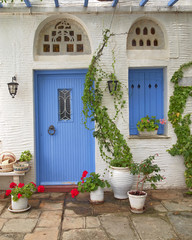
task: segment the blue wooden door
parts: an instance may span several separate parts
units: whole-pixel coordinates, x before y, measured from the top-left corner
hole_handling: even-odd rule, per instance
[[[157,119],[160,119],[164,118],[164,107],[163,84],[163,69],[157,68],[159,69],[130,69],[129,72],[129,119],[130,135],[137,135],[138,133],[136,125],[139,120],[147,115],[152,116],[156,116]],[[158,134],[163,134],[165,128],[161,125],[159,125]]]
[[[93,139],[92,131],[86,129],[82,122],[82,109],[83,107],[81,97],[83,93],[86,70],[67,70],[63,71],[35,71],[35,79],[36,133],[36,169],[37,183],[45,185],[58,185],[73,184],[80,180],[83,171],[86,170],[90,172],[95,170],[94,137]],[[89,126],[92,130],[94,127],[94,123],[90,121]]]

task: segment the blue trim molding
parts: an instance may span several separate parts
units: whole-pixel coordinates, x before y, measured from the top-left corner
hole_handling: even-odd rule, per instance
[[[119,0],[113,0],[112,7],[116,7],[117,4]]]
[[[88,0],[84,0],[84,7],[88,7]]]
[[[143,6],[149,1],[147,0],[142,0],[139,5],[142,6]]]
[[[168,6],[172,6],[179,0],[171,0],[168,2]]]
[[[59,7],[59,0],[54,0],[55,4],[55,7]]]
[[[31,4],[29,0],[24,0],[25,3],[28,8],[32,7],[31,6]]]

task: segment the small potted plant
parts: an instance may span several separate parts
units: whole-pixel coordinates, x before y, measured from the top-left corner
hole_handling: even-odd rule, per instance
[[[35,183],[31,182],[28,184],[20,183],[17,185],[16,183],[12,182],[10,185],[11,190],[6,190],[6,196],[12,195],[11,196],[11,205],[8,209],[9,211],[14,212],[21,212],[26,211],[32,207],[29,205],[28,204],[28,200],[32,195],[34,193],[37,191],[38,192],[44,192],[44,186],[41,186],[41,185],[37,187]]]
[[[136,190],[132,190],[128,192],[129,202],[130,200],[131,211],[135,213],[142,213],[144,210],[144,206],[147,195],[147,193],[143,191],[144,183],[148,181],[149,182],[151,183],[151,187],[156,190],[156,186],[155,183],[159,181],[161,181],[166,178],[157,173],[162,170],[158,167],[158,165],[153,163],[153,159],[154,160],[156,155],[158,156],[158,154],[156,154],[152,156],[150,156],[144,160],[139,164],[135,163],[132,168],[131,171],[134,175],[136,174],[138,175],[137,180]]]
[[[140,119],[141,120],[137,122],[137,128],[139,132],[139,135],[142,136],[146,136],[157,135],[157,130],[158,132],[159,125],[158,125],[159,123],[163,125],[167,123],[166,122],[164,119],[156,119],[156,117],[155,116],[149,117],[147,114],[147,116]]]
[[[30,151],[29,150],[25,150],[27,151],[22,152],[20,157],[18,161],[13,166],[14,172],[20,174],[18,173],[23,173],[28,171],[29,169],[29,162],[31,161],[32,157],[32,155]]]
[[[79,194],[79,192],[83,193],[88,192],[90,192],[90,202],[93,203],[102,203],[104,200],[104,190],[103,192],[104,187],[110,187],[110,185],[107,180],[104,180],[100,179],[100,175],[98,173],[92,172],[89,177],[86,177],[88,173],[87,171],[84,171],[81,178],[81,182],[80,180],[77,184],[77,189],[72,189],[71,194],[71,195],[73,198]]]

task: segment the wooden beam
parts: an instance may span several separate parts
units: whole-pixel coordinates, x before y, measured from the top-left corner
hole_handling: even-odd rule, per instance
[[[0,1],[0,8],[3,8],[3,5]]]
[[[142,6],[143,6],[149,1],[147,0],[142,0],[139,5]]]
[[[168,6],[172,6],[179,0],[171,0],[168,2]]]
[[[84,0],[84,7],[88,7],[88,1],[90,0]]]
[[[24,0],[25,3],[28,8],[32,7],[31,6],[31,4],[29,0]]]
[[[118,2],[118,0],[113,0],[112,7],[116,7],[116,6]]]
[[[54,0],[55,4],[55,7],[59,7],[59,0]]]

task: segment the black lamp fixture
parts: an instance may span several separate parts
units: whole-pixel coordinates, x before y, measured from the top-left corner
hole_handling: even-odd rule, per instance
[[[8,86],[9,92],[12,97],[13,98],[14,98],[17,92],[18,86],[20,84],[17,83],[16,76],[12,77],[12,82],[8,83]]]
[[[117,80],[109,80],[108,82],[107,80],[108,86],[108,88],[110,93],[116,91],[117,90],[117,86],[118,82]]]

